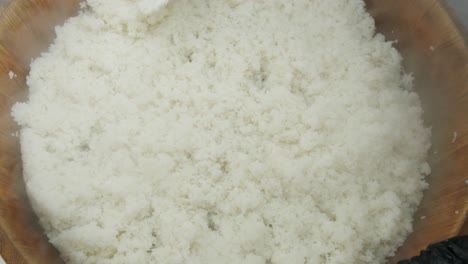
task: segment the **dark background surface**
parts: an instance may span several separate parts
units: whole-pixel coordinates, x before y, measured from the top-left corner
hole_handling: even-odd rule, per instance
[[[467,30],[468,28],[468,0],[447,0],[447,1],[452,8],[459,19],[464,25]]]

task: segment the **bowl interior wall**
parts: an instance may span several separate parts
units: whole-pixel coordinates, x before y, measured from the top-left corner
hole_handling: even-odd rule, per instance
[[[430,186],[426,191],[420,207],[415,216],[413,232],[390,263],[415,255],[430,243],[461,234],[468,234],[466,223],[468,206],[468,189],[465,182],[468,178],[468,51],[466,33],[453,19],[444,1],[434,0],[365,0],[368,10],[375,19],[377,31],[385,35],[388,40],[399,40],[394,46],[403,54],[405,71],[414,73],[415,81],[415,89],[421,97],[425,113],[425,122],[432,127],[432,148],[429,155],[432,172],[428,179]],[[31,60],[47,48],[54,36],[54,26],[60,24],[67,18],[77,13],[80,0],[17,0],[7,2],[0,10],[0,253],[8,263],[63,263],[57,251],[47,240],[28,202],[22,177],[20,146],[17,137],[11,136],[19,129],[10,117],[11,107],[15,102],[25,100],[27,93],[26,78]],[[8,74],[12,70],[18,77],[10,79]],[[456,141],[452,142],[455,131],[457,135]]]

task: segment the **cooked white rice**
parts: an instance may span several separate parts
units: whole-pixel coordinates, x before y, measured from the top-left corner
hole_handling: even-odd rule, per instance
[[[80,14],[57,28],[57,37],[46,53],[32,63],[28,82],[30,94],[28,102],[15,105],[13,115],[22,128],[20,134],[27,192],[49,238],[69,263],[245,263],[253,264],[384,263],[387,256],[392,255],[411,230],[412,215],[420,200],[429,168],[425,161],[430,132],[423,125],[418,96],[409,90],[411,79],[402,72],[400,55],[384,37],[375,33],[374,22],[366,12],[363,0],[249,0],[174,0],[164,7],[165,1],[137,0],[88,0]]]

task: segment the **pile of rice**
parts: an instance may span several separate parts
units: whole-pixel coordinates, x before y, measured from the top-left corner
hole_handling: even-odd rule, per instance
[[[419,97],[411,90],[411,78],[403,73],[400,55],[384,37],[375,33],[374,21],[366,11],[362,0],[323,1],[319,0],[182,0],[164,1],[142,0],[87,0],[79,14],[57,29],[57,37],[47,52],[32,62],[28,82],[30,94],[28,102],[15,105],[12,115],[22,128],[20,135],[28,195],[46,233],[68,263],[246,263],[250,264],[385,263],[386,257],[392,255],[412,229],[412,216],[426,186],[423,176],[430,172],[426,160],[430,131],[424,127]]]

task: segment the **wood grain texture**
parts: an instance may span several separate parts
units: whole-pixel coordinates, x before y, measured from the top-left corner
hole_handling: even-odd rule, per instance
[[[428,244],[460,234],[468,234],[467,214],[468,210],[468,186],[464,183],[468,178],[468,51],[466,35],[453,19],[443,0],[365,0],[369,11],[375,18],[378,31],[384,34],[389,40],[398,40],[396,46],[402,54],[406,71],[414,73],[416,90],[420,94],[425,112],[425,122],[433,128],[433,147],[429,158],[433,172],[428,178],[430,186],[425,193],[423,201],[415,217],[414,231],[390,263],[415,255]],[[21,164],[18,139],[10,135],[18,129],[10,117],[11,104],[19,100],[24,100],[26,93],[25,79],[28,72],[30,60],[46,49],[53,37],[53,27],[77,12],[79,0],[10,0],[5,6],[0,8],[0,253],[6,260],[8,264],[25,263],[63,263],[54,247],[48,242],[32,211],[27,198],[22,177]],[[17,77],[10,81],[8,74],[10,70],[16,73]],[[454,131],[458,138],[452,143]]]

